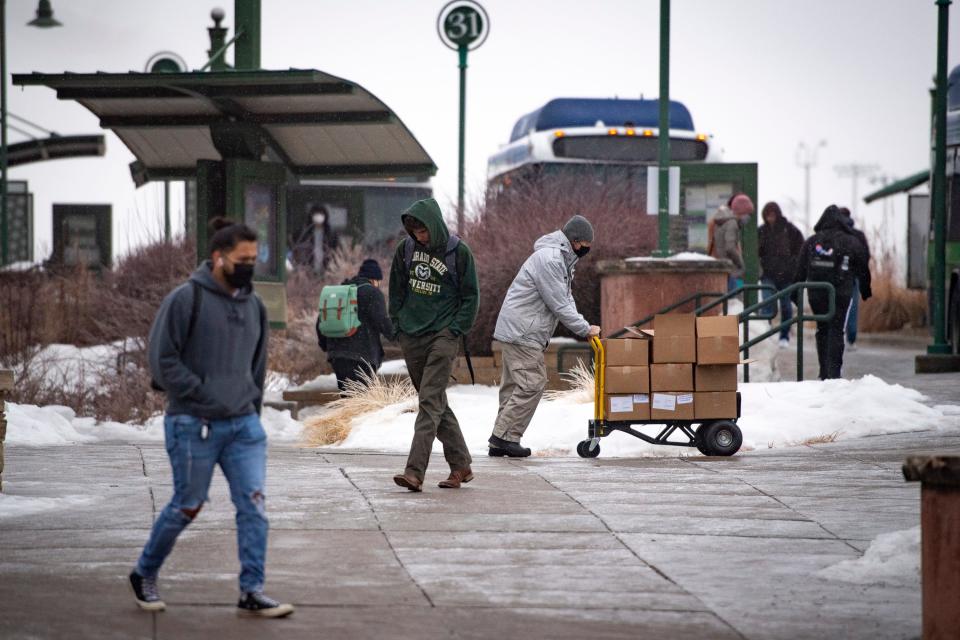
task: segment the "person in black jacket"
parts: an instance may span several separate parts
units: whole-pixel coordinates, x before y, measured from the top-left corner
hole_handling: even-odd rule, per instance
[[[841,377],[844,343],[844,326],[847,312],[854,289],[854,280],[858,278],[861,284],[860,294],[865,301],[872,295],[866,248],[860,240],[855,236],[836,205],[829,205],[814,228],[815,234],[806,240],[801,250],[797,271],[794,277],[794,282],[830,282],[834,286],[836,294],[835,312],[831,320],[817,323],[816,339],[821,380]],[[824,314],[828,312],[828,293],[821,290],[809,290],[810,305],[815,314]]]
[[[321,334],[319,328],[319,317],[317,323],[317,334],[320,348],[324,350],[337,378],[338,387],[342,393],[348,380],[361,381],[364,373],[370,377],[379,369],[383,361],[384,353],[380,338],[380,334],[389,340],[395,340],[395,334],[393,325],[387,314],[384,296],[379,287],[383,279],[382,271],[376,260],[368,259],[363,262],[356,277],[346,280],[342,284],[356,284],[358,313],[361,324],[354,335],[343,338],[329,338]]]
[[[799,257],[804,241],[801,231],[784,217],[777,202],[769,202],[762,208],[762,216],[764,223],[759,230],[758,249],[762,271],[761,284],[773,286],[778,291],[789,286],[796,271]],[[793,305],[790,299],[783,297],[780,301],[780,323],[790,322],[793,316]],[[789,343],[790,326],[786,326],[780,330],[780,345],[785,348]],[[768,291],[763,289],[762,295],[765,300],[773,295]],[[769,311],[773,313],[771,302]]]
[[[856,344],[858,324],[858,311],[859,305],[857,292],[859,291],[860,285],[859,279],[854,281],[854,291],[846,320],[846,339],[848,347],[852,350],[856,350]],[[870,251],[866,236],[862,230],[856,228],[849,209],[845,207],[841,207],[840,212],[844,217],[844,219],[849,225],[853,233],[863,244],[866,250],[868,263],[870,259]],[[868,269],[868,277],[870,276]]]

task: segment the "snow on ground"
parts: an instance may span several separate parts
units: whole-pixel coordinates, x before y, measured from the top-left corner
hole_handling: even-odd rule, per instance
[[[113,422],[99,422],[93,418],[78,417],[71,408],[60,406],[38,407],[34,405],[6,404],[8,424],[6,438],[7,445],[43,446],[105,442],[162,442],[164,438],[163,416],[152,417],[145,425],[128,424]],[[299,440],[303,424],[291,418],[289,411],[279,411],[265,406],[261,418],[262,423],[271,441],[276,442],[295,442]]]
[[[626,261],[649,261],[672,260],[695,260],[712,261],[716,260],[714,257],[704,254],[696,252],[681,252],[664,258],[647,256],[641,256],[626,258]]]
[[[67,344],[50,344],[39,351],[28,361],[29,376],[34,379],[42,379],[45,387],[58,387],[70,391],[86,389],[95,389],[102,386],[102,380],[118,375],[119,357],[122,353],[140,349],[134,339],[126,339],[107,344],[88,347],[79,347]],[[127,367],[134,367],[134,363],[126,363]]]
[[[874,584],[878,583],[912,585],[920,587],[921,530],[918,526],[910,529],[881,534],[874,539],[862,557],[844,561],[821,570],[817,575],[826,579],[858,584]]]
[[[279,390],[314,391],[319,391],[334,392],[338,390],[335,374],[324,374],[310,381],[298,386]],[[384,361],[377,373],[382,376],[389,375],[407,375],[407,370],[405,361],[401,359]],[[278,389],[275,388],[270,391],[277,391]]]
[[[85,495],[70,495],[56,498],[10,495],[9,491],[17,489],[10,483],[5,483],[5,493],[0,493],[0,519],[20,517],[32,515],[46,511],[56,510],[61,511],[74,507],[82,507],[91,504],[96,500],[91,496]]]
[[[886,433],[941,428],[945,421],[954,428],[960,427],[955,420],[946,417],[943,411],[923,405],[924,396],[915,390],[888,384],[873,375],[857,380],[843,380],[741,384],[743,414],[738,423],[743,433],[743,449],[763,449],[798,444],[808,439],[836,433],[839,439]],[[587,424],[593,413],[592,402],[583,403],[563,399],[541,402],[522,443],[534,450],[534,455],[575,456],[575,445],[586,437]],[[409,448],[416,416],[400,403],[356,419],[351,434],[339,447],[345,449],[369,449],[406,453]],[[471,452],[484,454],[498,408],[498,388],[479,386],[455,386],[447,393]],[[601,446],[604,457],[669,456],[697,454],[695,449],[652,445],[624,433],[615,433],[602,440]],[[641,429],[654,436],[659,428],[652,424]],[[435,451],[442,451],[441,445],[436,442]]]

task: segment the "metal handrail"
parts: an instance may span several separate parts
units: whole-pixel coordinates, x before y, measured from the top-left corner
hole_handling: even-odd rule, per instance
[[[836,314],[836,291],[834,286],[827,282],[797,282],[777,292],[768,299],[747,307],[741,312],[741,316],[749,316],[754,311],[767,305],[776,305],[779,300],[788,296],[792,297],[793,293],[797,291],[797,314],[789,321],[780,323],[755,338],[750,339],[748,331],[749,323],[744,325],[745,332],[744,336],[745,340],[740,349],[748,358],[749,348],[779,332],[784,328],[797,324],[797,381],[802,381],[804,377],[803,372],[803,323],[807,321],[825,322],[831,320]],[[813,314],[805,315],[804,310],[804,294],[806,290],[818,289],[826,291],[828,295],[828,311],[824,314]],[[749,383],[749,364],[744,368],[744,381]]]
[[[660,311],[632,324],[631,327],[639,327],[650,322],[657,315],[667,313],[692,301],[699,301],[705,298],[716,298],[712,302],[702,305],[698,304],[692,314],[699,316],[718,306],[722,306],[723,314],[727,314],[729,300],[747,292],[759,292],[768,291],[772,294],[766,299],[746,307],[738,314],[738,323],[744,324],[744,340],[739,349],[748,360],[750,348],[786,328],[797,324],[797,381],[803,381],[803,350],[804,338],[803,323],[809,321],[823,322],[831,320],[836,312],[836,295],[835,288],[831,283],[821,282],[797,282],[779,291],[773,285],[761,284],[747,284],[725,293],[699,292],[685,297]],[[749,320],[772,320],[776,315],[777,303],[784,297],[791,297],[795,291],[798,295],[797,302],[797,314],[789,321],[773,325],[759,336],[751,339],[749,333]],[[804,314],[804,292],[814,289],[823,290],[828,293],[828,311],[824,314]],[[567,351],[584,351],[590,344],[578,343],[559,347],[557,365],[558,371],[562,371],[563,357]],[[749,382],[749,362],[744,367],[744,382]],[[610,335],[609,338],[616,338],[628,332],[625,328]]]

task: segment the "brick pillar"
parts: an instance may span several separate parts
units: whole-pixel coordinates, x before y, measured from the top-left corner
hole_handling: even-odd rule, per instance
[[[645,258],[625,260],[607,260],[599,263],[597,269],[601,276],[601,327],[604,335],[608,335],[666,307],[691,294],[698,292],[712,292],[725,293],[727,289],[727,279],[732,267],[731,262],[724,260],[682,260]],[[691,303],[674,311],[680,313],[689,313],[696,307]]]
[[[960,530],[960,456],[917,456],[907,458],[902,470],[907,481],[921,481],[921,538],[922,622],[924,640],[955,638],[960,626]]]
[[[2,491],[2,475],[4,468],[4,446],[6,431],[6,426],[5,403],[7,393],[13,389],[14,377],[12,371],[0,370],[0,491]]]

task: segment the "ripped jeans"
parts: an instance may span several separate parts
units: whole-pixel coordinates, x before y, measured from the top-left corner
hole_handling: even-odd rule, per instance
[[[173,548],[179,534],[191,522],[206,500],[215,465],[219,464],[228,482],[232,500],[236,509],[237,539],[241,570],[239,581],[241,592],[261,591],[263,586],[268,526],[265,508],[266,435],[256,412],[242,416],[211,421],[206,431],[200,418],[187,415],[166,415],[164,421],[166,447],[173,471],[174,495],[155,521],[150,538],[144,548],[136,568],[137,573],[145,577],[156,577],[162,564]]]

